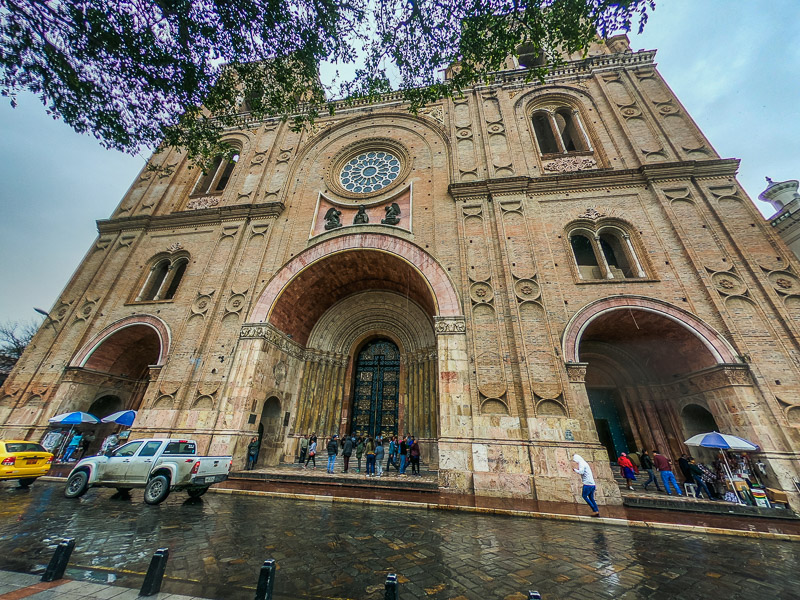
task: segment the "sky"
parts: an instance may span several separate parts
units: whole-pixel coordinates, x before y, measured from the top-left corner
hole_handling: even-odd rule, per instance
[[[742,159],[738,180],[766,217],[775,212],[756,198],[765,188],[765,175],[776,181],[800,178],[800,46],[797,42],[800,7],[798,0],[774,0],[758,2],[739,0],[656,0],[657,6],[642,35],[630,34],[632,49],[657,49],[656,63],[661,74],[722,157]],[[32,308],[50,309],[97,236],[95,220],[108,218],[134,180],[146,159],[103,149],[93,137],[77,134],[64,124],[53,120],[33,96],[20,96],[18,108],[12,109],[4,98],[0,104],[0,207],[0,322],[41,320]]]

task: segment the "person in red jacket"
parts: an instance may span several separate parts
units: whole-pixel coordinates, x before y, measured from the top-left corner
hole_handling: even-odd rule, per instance
[[[622,453],[618,459],[618,464],[621,468],[622,476],[626,481],[628,489],[633,490],[632,482],[636,480],[633,463],[631,461],[627,456],[626,453]]]

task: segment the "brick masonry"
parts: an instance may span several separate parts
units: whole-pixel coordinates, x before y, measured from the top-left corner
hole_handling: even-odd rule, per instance
[[[707,411],[720,429],[751,439],[762,446],[768,484],[787,491],[795,508],[800,502],[794,487],[800,448],[799,350],[800,264],[759,214],[735,179],[737,160],[720,158],[655,69],[653,51],[631,52],[623,35],[593,47],[588,58],[572,57],[542,84],[526,82],[523,70],[502,71],[495,82],[411,114],[391,95],[371,105],[348,107],[298,133],[277,120],[226,133],[241,155],[225,191],[202,197],[190,196],[199,174],[184,154],[168,150],[151,158],[166,171],[143,170],[110,218],[98,223],[99,236],[52,309],[53,322],[42,328],[0,391],[1,434],[40,439],[50,416],[66,410],[87,410],[99,396],[117,393],[123,406],[140,410],[133,436],[169,434],[197,437],[204,451],[232,454],[242,464],[247,443],[262,424],[264,449],[259,459],[270,465],[295,455],[298,436],[315,429],[320,436],[349,432],[355,355],[370,338],[387,336],[401,347],[400,427],[423,438],[426,463],[438,466],[442,491],[579,502],[581,489],[568,460],[577,451],[594,465],[602,503],[620,502],[588,401],[592,389],[613,390],[633,446],[655,446],[676,456],[696,425],[686,414]],[[401,174],[386,189],[362,195],[346,192],[338,181],[338,167],[357,153],[383,149],[401,158]],[[581,150],[541,155],[533,124],[533,114],[573,115],[572,135],[582,138]],[[172,299],[137,301],[157,259],[189,256],[189,264]],[[578,264],[569,239],[578,232],[594,247],[596,265]],[[324,230],[324,214],[333,206],[342,213],[342,227]],[[378,221],[394,201],[402,212],[397,227]],[[360,204],[367,208],[368,224],[353,224]]]

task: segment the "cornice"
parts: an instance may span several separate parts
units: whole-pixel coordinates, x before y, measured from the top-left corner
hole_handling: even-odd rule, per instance
[[[486,75],[492,82],[488,84],[477,84],[471,88],[462,90],[465,93],[472,90],[482,90],[501,87],[510,84],[527,84],[534,87],[546,85],[577,76],[588,76],[593,73],[630,67],[654,65],[655,50],[643,50],[636,52],[628,52],[588,57],[578,60],[570,61],[549,70],[541,84],[537,79],[532,79],[527,68],[510,71],[499,71]],[[331,102],[336,117],[368,108],[372,109],[396,107],[407,103],[402,91],[393,91],[381,95],[373,99],[363,99],[335,100]],[[242,123],[232,126],[223,126],[224,131],[232,131],[255,128],[263,124],[276,124],[296,115],[270,117],[259,120],[252,117],[247,113],[242,113]],[[300,105],[300,114],[307,112],[310,107],[306,105]]]
[[[495,196],[522,193],[533,195],[540,195],[600,188],[622,188],[634,186],[644,186],[654,182],[679,181],[690,179],[703,179],[735,176],[738,170],[739,163],[738,159],[712,159],[714,160],[673,162],[647,165],[634,169],[600,169],[531,177],[527,176],[484,180],[462,183],[454,183],[449,186],[449,190],[455,201],[463,201],[480,199],[491,195]]]
[[[215,225],[227,221],[266,218],[277,218],[283,211],[285,207],[283,203],[277,202],[257,204],[226,206],[178,212],[165,215],[142,215],[97,221],[97,229],[100,234],[129,230],[178,228],[190,227],[200,225]]]

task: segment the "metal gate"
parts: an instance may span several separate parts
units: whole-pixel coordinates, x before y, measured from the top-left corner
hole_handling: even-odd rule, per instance
[[[389,339],[377,339],[366,344],[359,353],[356,363],[353,407],[352,434],[359,436],[381,436],[386,437],[397,435],[399,386],[399,375],[400,357],[398,347]]]

